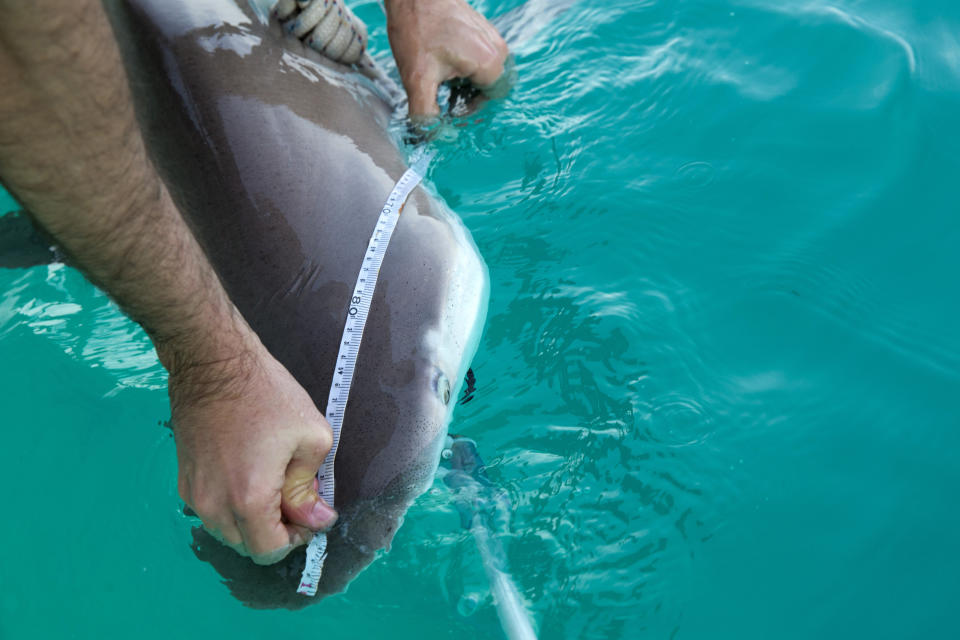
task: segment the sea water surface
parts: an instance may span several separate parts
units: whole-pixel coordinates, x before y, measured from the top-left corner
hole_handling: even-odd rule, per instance
[[[960,340],[960,4],[953,1],[586,0],[574,3],[515,49],[519,79],[510,96],[457,123],[457,137],[443,141],[430,179],[471,230],[491,269],[492,293],[488,324],[473,366],[479,385],[473,401],[457,408],[451,430],[477,440],[492,479],[508,491],[514,507],[507,543],[513,574],[545,638],[959,638]],[[74,270],[60,265],[0,271],[0,475],[4,512],[0,536],[0,638],[498,638],[502,632],[489,599],[470,617],[457,612],[461,596],[485,589],[477,552],[440,481],[413,506],[390,551],[356,579],[347,593],[300,612],[246,610],[189,549],[191,522],[181,514],[163,373],[144,334]],[[387,48],[382,14],[374,1],[355,4],[381,53]],[[476,2],[491,17],[521,5],[520,0]],[[1,213],[18,207],[3,193]]]

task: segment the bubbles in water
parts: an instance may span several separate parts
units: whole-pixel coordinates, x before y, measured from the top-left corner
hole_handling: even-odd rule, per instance
[[[461,616],[466,617],[472,616],[480,607],[483,601],[483,598],[481,594],[476,592],[470,592],[461,596],[457,604],[457,611]]]

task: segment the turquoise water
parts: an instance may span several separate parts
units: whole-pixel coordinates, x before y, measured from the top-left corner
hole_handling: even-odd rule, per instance
[[[787,3],[770,1],[577,3],[516,50],[520,79],[511,96],[470,118],[455,140],[445,142],[431,179],[469,226],[491,269],[492,291],[489,322],[474,366],[480,387],[473,402],[458,408],[451,430],[474,437],[515,506],[508,558],[545,638],[946,638],[960,635],[954,611],[960,590],[957,511],[960,377],[958,176],[960,147],[960,5],[945,0],[911,3],[876,0]],[[245,610],[189,550],[189,522],[180,514],[173,443],[166,430],[165,378],[143,333],[73,270],[59,266],[0,272],[0,387],[3,396],[0,472],[7,514],[0,535],[0,638],[201,637],[214,633],[252,639],[304,632],[330,638],[499,637],[499,624],[489,602],[468,618],[456,612],[459,596],[482,586],[476,553],[440,483],[412,508],[390,551],[361,575],[346,594],[299,613]],[[383,51],[385,30],[374,3],[358,7]],[[521,4],[512,0],[481,4],[489,16]]]

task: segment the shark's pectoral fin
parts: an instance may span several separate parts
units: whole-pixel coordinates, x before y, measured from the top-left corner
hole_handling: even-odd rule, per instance
[[[22,212],[14,212],[0,217],[0,268],[25,268],[62,261],[60,256],[45,233],[36,227],[29,215]]]
[[[462,405],[466,404],[472,400],[477,389],[476,384],[476,378],[472,368],[469,368],[465,376],[464,387],[459,403]]]

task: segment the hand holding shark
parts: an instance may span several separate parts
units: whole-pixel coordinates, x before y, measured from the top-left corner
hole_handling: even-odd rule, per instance
[[[108,292],[151,336],[168,371],[180,469],[180,495],[225,542],[260,563],[276,561],[310,538],[310,531],[330,527],[337,515],[317,497],[313,478],[331,444],[330,429],[307,394],[282,365],[272,357],[236,309],[149,160],[136,122],[119,54],[100,1],[82,0],[66,4],[51,0],[29,3],[1,3],[0,12],[0,172],[6,185],[81,269]],[[38,14],[59,16],[56,21],[36,20]]]
[[[181,498],[194,509],[212,535],[258,564],[273,564],[284,557],[294,548],[310,541],[315,531],[328,529],[336,520],[336,512],[317,495],[316,474],[331,446],[331,429],[303,388],[266,350],[254,335],[250,347],[234,358],[198,366],[170,367],[170,392],[179,468],[178,488]]]
[[[493,85],[503,73],[508,51],[507,44],[494,26],[462,0],[387,0],[388,35],[401,77],[409,99],[409,112],[411,116],[432,116],[438,113],[437,90],[440,83],[456,78],[467,78],[480,88]]]

